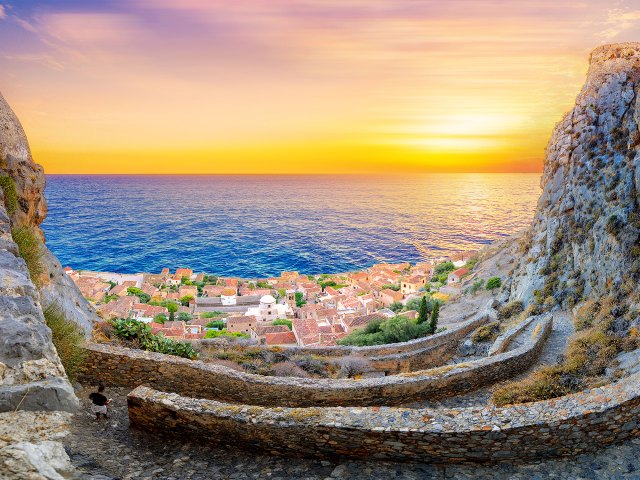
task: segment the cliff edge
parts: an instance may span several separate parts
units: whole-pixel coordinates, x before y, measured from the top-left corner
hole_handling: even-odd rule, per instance
[[[43,241],[41,262],[45,268],[38,286],[43,310],[54,304],[61,309],[67,318],[82,327],[86,332],[90,332],[97,316],[93,308],[83,297],[74,283],[64,272],[60,263],[44,244],[44,235],[40,227],[47,214],[47,205],[44,195],[46,181],[43,168],[33,161],[25,133],[18,119],[4,98],[0,94],[0,177],[5,176],[12,179],[17,197],[17,206],[9,214],[12,228],[25,225],[33,228]]]
[[[628,295],[635,290],[640,276],[640,211],[638,195],[640,185],[639,124],[640,42],[600,46],[592,52],[586,81],[573,108],[556,126],[547,147],[541,184],[543,189],[532,224],[520,241],[520,258],[514,270],[510,287],[510,298],[528,303],[536,302],[551,308],[558,305],[570,308],[585,298],[596,298],[611,294]]]

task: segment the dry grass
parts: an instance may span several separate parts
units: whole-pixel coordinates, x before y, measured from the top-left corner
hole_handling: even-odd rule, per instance
[[[498,405],[529,402],[554,398],[600,384],[606,368],[611,365],[613,359],[622,351],[630,351],[640,347],[640,339],[630,330],[626,336],[620,333],[616,334],[614,330],[615,317],[612,311],[619,307],[614,298],[610,297],[585,303],[578,311],[575,319],[578,330],[569,343],[562,362],[556,365],[543,367],[524,380],[510,383],[495,390],[491,401]]]

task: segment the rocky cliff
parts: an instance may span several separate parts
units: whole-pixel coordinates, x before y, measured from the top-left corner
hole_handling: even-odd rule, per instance
[[[52,331],[47,327],[43,310],[53,304],[68,318],[89,333],[96,314],[63,271],[59,262],[43,243],[44,237],[39,227],[46,215],[47,205],[44,196],[45,179],[42,168],[33,162],[25,134],[18,120],[4,99],[0,96],[0,226],[0,479],[8,478],[51,479],[71,478],[74,474],[62,445],[54,440],[64,436],[67,430],[68,413],[77,410],[78,402],[52,341]],[[20,248],[15,240],[17,231],[28,231],[34,240],[36,256],[40,254],[37,278],[33,278],[33,272],[20,254]]]
[[[570,307],[585,298],[593,298],[613,294],[628,295],[635,290],[640,273],[640,213],[638,193],[640,189],[640,139],[639,124],[640,42],[600,46],[591,55],[586,82],[578,96],[574,107],[556,126],[546,150],[541,195],[532,225],[520,241],[521,256],[515,269],[510,286],[510,299],[542,303],[549,308],[559,304]]]
[[[17,204],[9,213],[12,228],[25,225],[33,228],[43,241],[44,235],[39,227],[45,218],[47,211],[47,204],[44,196],[45,178],[42,167],[33,161],[25,133],[18,119],[4,98],[0,94],[0,176],[12,179],[15,189]],[[83,297],[73,282],[63,271],[61,264],[43,244],[41,260],[45,269],[38,288],[43,309],[55,304],[64,312],[65,316],[79,325],[87,332],[91,330],[93,321],[97,318],[94,310]]]

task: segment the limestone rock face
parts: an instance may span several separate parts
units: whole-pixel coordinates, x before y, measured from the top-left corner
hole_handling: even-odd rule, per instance
[[[601,46],[592,52],[586,83],[577,97],[575,107],[556,125],[547,148],[541,184],[543,191],[538,203],[533,224],[520,242],[521,255],[510,286],[510,297],[528,303],[535,299],[550,306],[561,303],[570,305],[587,296],[599,296],[617,292],[627,293],[634,289],[640,275],[640,213],[638,194],[640,186],[639,124],[640,108],[638,93],[640,86],[640,42]]]
[[[47,204],[44,196],[45,178],[42,167],[33,161],[25,133],[18,119],[4,98],[0,95],[0,176],[10,176],[15,184],[19,207],[11,215],[11,226],[27,225],[34,227],[44,240],[44,236],[39,227],[47,214]],[[44,309],[53,304],[57,305],[69,320],[74,321],[86,331],[90,331],[97,316],[92,306],[86,301],[70,278],[63,272],[62,265],[45,246],[42,259],[45,269],[40,289],[40,299]]]

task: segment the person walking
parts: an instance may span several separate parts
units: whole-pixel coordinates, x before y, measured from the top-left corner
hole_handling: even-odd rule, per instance
[[[96,417],[96,421],[100,421],[100,415],[103,415],[106,420],[108,418],[108,414],[107,405],[111,403],[112,399],[108,399],[103,393],[105,389],[104,385],[100,385],[97,392],[94,392],[89,395],[89,398],[92,402],[92,410]]]

